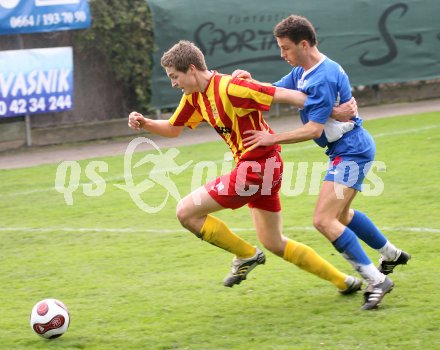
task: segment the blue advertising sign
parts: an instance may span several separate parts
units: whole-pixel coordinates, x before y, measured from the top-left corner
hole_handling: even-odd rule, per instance
[[[87,28],[91,25],[89,2],[88,0],[0,0],[0,34],[14,34],[56,31]]]
[[[61,47],[59,48],[52,48],[21,50],[0,51],[0,117],[20,116],[28,114],[50,113],[73,109],[73,55],[71,47]]]

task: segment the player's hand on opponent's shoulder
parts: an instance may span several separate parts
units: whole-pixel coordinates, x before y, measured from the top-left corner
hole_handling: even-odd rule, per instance
[[[332,114],[332,118],[333,118],[339,121],[344,122],[350,121],[351,118],[358,115],[358,112],[357,103],[354,97],[353,96],[350,100],[344,103],[334,107]]]
[[[141,114],[135,111],[134,111],[130,113],[128,119],[128,126],[133,129],[138,130],[142,129],[146,121],[145,117]]]
[[[245,70],[237,69],[231,74],[233,78],[250,79],[252,79],[251,73]]]

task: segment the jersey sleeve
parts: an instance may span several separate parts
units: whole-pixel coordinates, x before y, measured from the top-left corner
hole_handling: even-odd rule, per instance
[[[273,83],[274,86],[288,89],[297,90],[295,82],[295,78],[294,71],[293,69],[290,73],[283,77],[279,80],[277,82]]]
[[[236,109],[237,115],[242,116],[246,115],[256,110],[263,111],[268,111],[272,103],[276,88],[269,84],[264,84],[253,81],[235,78],[230,81],[227,88],[227,93],[230,101],[234,108]]]
[[[286,75],[279,80],[272,84],[274,85],[274,86],[292,90],[298,90],[296,86],[299,79],[299,78],[304,70],[303,69],[299,67],[294,67],[290,72],[290,73]]]
[[[325,124],[328,119],[331,115],[336,98],[335,94],[334,89],[330,88],[329,83],[325,81],[311,86],[306,89],[307,98],[303,108],[307,112],[308,120],[322,124]]]
[[[345,72],[343,68],[339,65],[339,72],[338,89],[340,96],[340,104],[344,103],[350,100],[352,96],[351,89],[351,87],[348,76]]]
[[[174,126],[186,126],[194,129],[203,119],[202,115],[199,112],[194,106],[191,100],[195,97],[192,95],[184,95],[181,100],[177,108],[169,120],[170,124]]]

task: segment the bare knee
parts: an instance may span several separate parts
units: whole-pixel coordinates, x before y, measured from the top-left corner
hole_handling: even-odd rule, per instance
[[[189,229],[191,228],[191,216],[188,209],[185,206],[182,201],[179,201],[176,208],[176,216],[179,221],[184,228]]]
[[[315,214],[313,220],[313,224],[316,229],[320,232],[324,234],[329,230],[330,226],[330,220],[329,220],[323,216],[318,214]]]
[[[206,219],[206,214],[201,213],[194,211],[192,207],[185,204],[184,200],[180,200],[176,208],[176,216],[182,226],[194,234],[198,237],[200,237],[200,232],[203,226]]]
[[[323,234],[326,238],[332,242],[336,240],[344,231],[345,227],[338,219],[332,217],[316,215],[315,214],[313,223],[316,229]]]
[[[343,225],[337,220],[338,219],[325,217],[315,216],[314,219],[313,223],[315,228],[326,237],[332,241],[338,237],[343,230]]]

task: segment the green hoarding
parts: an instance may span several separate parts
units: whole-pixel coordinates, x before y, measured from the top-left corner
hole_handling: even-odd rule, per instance
[[[194,41],[204,52],[209,69],[214,69],[227,74],[238,68],[249,70],[258,81],[274,82],[289,72],[291,68],[281,58],[272,30],[276,23],[291,14],[303,15],[311,20],[317,30],[320,51],[341,64],[349,75],[353,86],[383,83],[433,79],[440,76],[440,0],[377,1],[373,0],[332,0],[326,1],[310,0],[304,1],[278,0],[147,0],[152,11],[156,50],[153,56],[154,61],[152,85],[152,105],[157,108],[176,106],[180,98],[181,92],[171,88],[170,82],[160,64],[161,54],[181,39]]]

